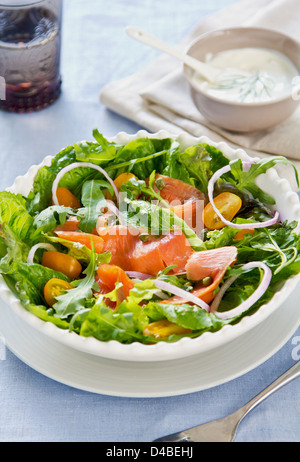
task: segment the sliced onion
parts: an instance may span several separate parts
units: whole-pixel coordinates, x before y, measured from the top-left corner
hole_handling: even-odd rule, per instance
[[[211,312],[213,312],[221,319],[229,319],[239,315],[248,310],[254,303],[260,299],[265,292],[269,286],[272,276],[272,272],[268,266],[262,262],[251,262],[242,266],[242,270],[246,270],[254,268],[260,268],[264,270],[264,275],[260,284],[258,287],[248,299],[240,304],[239,306],[231,310],[222,313],[216,312],[223,296],[226,291],[239,276],[233,276],[226,281],[220,289],[211,305]]]
[[[106,205],[109,210],[118,218],[120,223],[124,225],[126,224],[126,221],[120,211],[115,205],[112,201],[106,201]]]
[[[173,294],[190,302],[204,309],[209,313],[210,309],[209,305],[204,302],[204,301],[192,294],[169,283],[155,279],[153,281],[157,288]]]
[[[96,170],[103,174],[112,186],[114,190],[117,199],[119,200],[119,192],[116,186],[111,178],[104,169],[96,165],[91,163],[82,162],[78,162],[70,165],[62,169],[57,175],[52,187],[52,198],[54,205],[59,205],[56,192],[58,187],[59,183],[65,174],[75,168],[82,167],[95,169]]]
[[[126,271],[126,273],[130,278],[134,278],[144,280],[145,280],[153,277],[150,275],[139,272],[131,271]]]
[[[214,186],[217,180],[224,174],[230,171],[231,169],[230,165],[227,165],[216,172],[211,178],[208,185],[208,195],[209,201],[218,217],[221,219],[224,224],[230,227],[238,229],[243,229],[256,228],[267,227],[272,225],[276,223],[279,219],[279,212],[275,211],[274,217],[272,219],[262,222],[257,222],[245,224],[236,224],[229,221],[225,219],[216,206],[214,202],[213,194],[214,192]],[[243,165],[246,169],[251,163],[249,162],[243,162]]]
[[[34,259],[34,256],[37,250],[40,248],[50,251],[56,251],[56,249],[53,245],[45,243],[40,243],[35,245],[30,249],[27,260],[28,265],[29,264],[33,263]]]
[[[153,279],[154,283],[158,289],[171,293],[174,295],[184,299],[194,304],[199,306],[209,312],[210,308],[204,301],[190,293],[182,289],[181,289],[174,285],[157,279]],[[147,274],[131,271],[126,271],[126,273],[129,277],[145,280],[153,277]]]

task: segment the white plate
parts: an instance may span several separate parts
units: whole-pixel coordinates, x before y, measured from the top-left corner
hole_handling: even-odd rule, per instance
[[[207,352],[220,346],[224,347],[227,343],[239,338],[258,326],[281,306],[289,295],[295,290],[300,279],[300,274],[289,279],[270,302],[262,306],[254,315],[245,317],[235,326],[228,325],[215,333],[208,332],[195,339],[184,338],[177,342],[172,344],[161,342],[155,345],[145,345],[138,343],[124,345],[116,341],[102,342],[91,337],[85,338],[58,328],[51,323],[46,323],[24,310],[19,301],[11,293],[2,279],[0,277],[0,295],[4,301],[10,305],[11,309],[27,323],[28,327],[32,326],[43,335],[78,351],[116,360],[145,362],[150,361],[165,361],[188,357],[197,354]],[[258,178],[258,184],[267,192],[273,196],[276,202],[276,207],[280,212],[282,220],[295,220],[300,221],[300,208],[299,197],[292,189],[288,181],[280,178],[276,170],[273,168]],[[119,144],[125,144],[134,139],[142,137],[162,138],[171,137],[177,140],[183,148],[199,143],[208,143],[218,148],[230,159],[240,158],[245,161],[252,159],[241,149],[233,150],[225,142],[215,143],[206,137],[196,138],[186,134],[175,136],[163,131],[153,134],[141,131],[134,135],[129,135],[122,132],[111,140]],[[41,165],[51,165],[52,157],[48,157],[38,166],[32,166],[26,175],[18,177],[10,190],[25,195],[30,191],[34,177]]]
[[[300,312],[299,307],[300,285],[295,292],[289,296],[283,306],[272,314],[255,328],[248,331],[243,335],[223,345],[201,354],[195,355],[182,359],[160,362],[146,362],[142,363],[112,360],[81,352],[67,346],[45,335],[31,326],[4,303],[0,303],[0,323],[2,335],[9,349],[21,360],[35,370],[44,375],[59,382],[85,391],[112,396],[140,398],[166,397],[186,394],[203,390],[222,384],[243,375],[263,363],[278,351],[293,335],[300,323]]]

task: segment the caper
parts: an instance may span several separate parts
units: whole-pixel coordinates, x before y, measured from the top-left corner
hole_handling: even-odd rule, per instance
[[[164,180],[162,179],[164,178],[158,178],[155,182],[155,184],[159,191],[161,191],[166,185]]]
[[[149,234],[145,233],[143,233],[139,235],[139,239],[143,242],[147,242],[148,241],[150,237]]]
[[[202,280],[202,284],[206,287],[210,285],[212,283],[212,279],[209,275],[208,277],[206,277]]]

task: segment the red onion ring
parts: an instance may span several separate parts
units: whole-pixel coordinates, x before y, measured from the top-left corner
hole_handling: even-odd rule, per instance
[[[208,312],[210,311],[210,306],[201,299],[192,294],[169,283],[155,279],[153,281],[157,288],[158,288],[164,291],[169,292],[194,304],[201,307],[202,308]]]
[[[151,278],[152,278],[152,276],[147,274],[142,273],[133,271],[126,271],[126,273],[130,278],[134,278],[144,280]]]
[[[126,223],[126,221],[122,215],[120,211],[114,204],[112,201],[107,200],[106,203],[107,208],[118,218],[120,223],[123,225],[127,224]]]
[[[279,218],[279,212],[275,211],[274,217],[271,219],[264,222],[257,222],[246,224],[236,224],[226,220],[215,205],[213,195],[215,182],[224,174],[230,171],[231,169],[230,165],[227,165],[216,172],[211,178],[208,185],[208,197],[213,209],[217,215],[222,221],[226,225],[233,228],[240,229],[258,228],[271,226],[277,222]],[[252,164],[249,162],[243,162],[243,167],[248,167]]]
[[[27,262],[28,264],[32,264],[34,259],[34,256],[37,250],[40,248],[50,251],[56,251],[56,248],[52,245],[49,243],[41,243],[34,245],[30,250],[28,255]]]
[[[60,171],[56,177],[56,178],[53,183],[52,190],[52,196],[53,204],[55,205],[59,205],[56,192],[60,181],[65,174],[71,170],[75,168],[81,167],[90,168],[94,169],[102,173],[112,186],[116,196],[116,197],[119,202],[119,192],[111,177],[109,176],[105,170],[98,166],[94,164],[85,162],[78,162],[70,165],[64,168]]]
[[[211,312],[215,313],[216,316],[224,320],[233,318],[241,314],[252,306],[256,301],[260,299],[267,289],[271,281],[272,276],[272,272],[268,266],[262,262],[251,262],[242,266],[242,270],[245,270],[255,268],[259,268],[263,269],[264,273],[263,279],[258,287],[248,299],[240,304],[239,306],[231,310],[222,313],[217,312],[220,303],[223,296],[226,291],[239,276],[233,276],[226,281],[220,289],[211,305]]]
[[[190,293],[171,284],[157,279],[153,279],[154,283],[158,289],[171,293],[174,295],[189,301],[194,304],[204,309],[208,312],[210,311],[209,305],[199,298]],[[126,274],[130,277],[145,280],[153,277],[147,274],[131,271],[126,271]]]

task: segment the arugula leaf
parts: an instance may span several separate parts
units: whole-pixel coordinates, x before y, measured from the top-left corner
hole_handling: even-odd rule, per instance
[[[144,180],[138,180],[134,177],[128,180],[128,182],[122,184],[121,189],[122,199],[128,202],[137,199],[142,195],[146,197],[147,199],[151,199],[157,201],[163,205],[170,207],[168,203],[162,199],[160,193],[155,191],[153,187],[155,179],[155,171],[153,171],[149,178],[149,182],[148,186]]]
[[[138,138],[140,139],[133,140],[120,149],[118,157],[107,165],[107,170],[111,176],[115,178],[125,172],[131,172],[140,179],[143,180],[147,179],[154,170],[159,171],[166,163],[169,153],[172,148],[173,142],[170,138],[162,139]]]
[[[34,217],[33,226],[38,229],[40,233],[46,233],[55,229],[59,225],[64,225],[66,221],[68,215],[76,215],[72,208],[61,206],[50,206],[44,210]]]
[[[100,180],[92,180],[84,183],[82,189],[82,193],[81,202],[84,207],[78,210],[78,216],[81,217],[79,224],[79,228],[84,232],[91,233],[96,226],[98,218],[101,214],[106,205],[106,200],[102,189],[108,190],[112,196],[114,193],[112,186],[108,182]]]
[[[235,182],[235,186],[241,190],[245,189],[250,192],[253,196],[261,201],[261,202],[269,204],[274,204],[275,202],[273,198],[256,185],[255,181],[258,176],[267,172],[270,168],[274,166],[278,163],[280,163],[292,166],[294,170],[296,179],[298,185],[299,187],[299,180],[298,173],[295,167],[289,160],[284,157],[280,156],[272,156],[267,158],[261,159],[255,163],[251,164],[251,166],[248,171],[243,171],[243,165],[241,159],[238,159],[230,162],[231,170],[231,174],[233,175]]]
[[[77,161],[88,162],[93,163],[97,165],[102,165],[102,164],[112,160],[117,156],[118,152],[117,147],[115,143],[111,143],[95,128],[93,131],[93,135],[97,143],[85,142],[79,143],[74,145],[76,156]]]
[[[72,284],[75,288],[68,291],[64,294],[56,298],[58,302],[53,305],[53,309],[55,310],[56,316],[62,319],[65,319],[83,309],[87,304],[93,300],[93,289],[97,290],[98,286],[95,280],[95,273],[97,266],[98,262],[94,250],[91,253],[91,258],[88,266],[84,272],[85,278],[78,281],[73,281]]]

